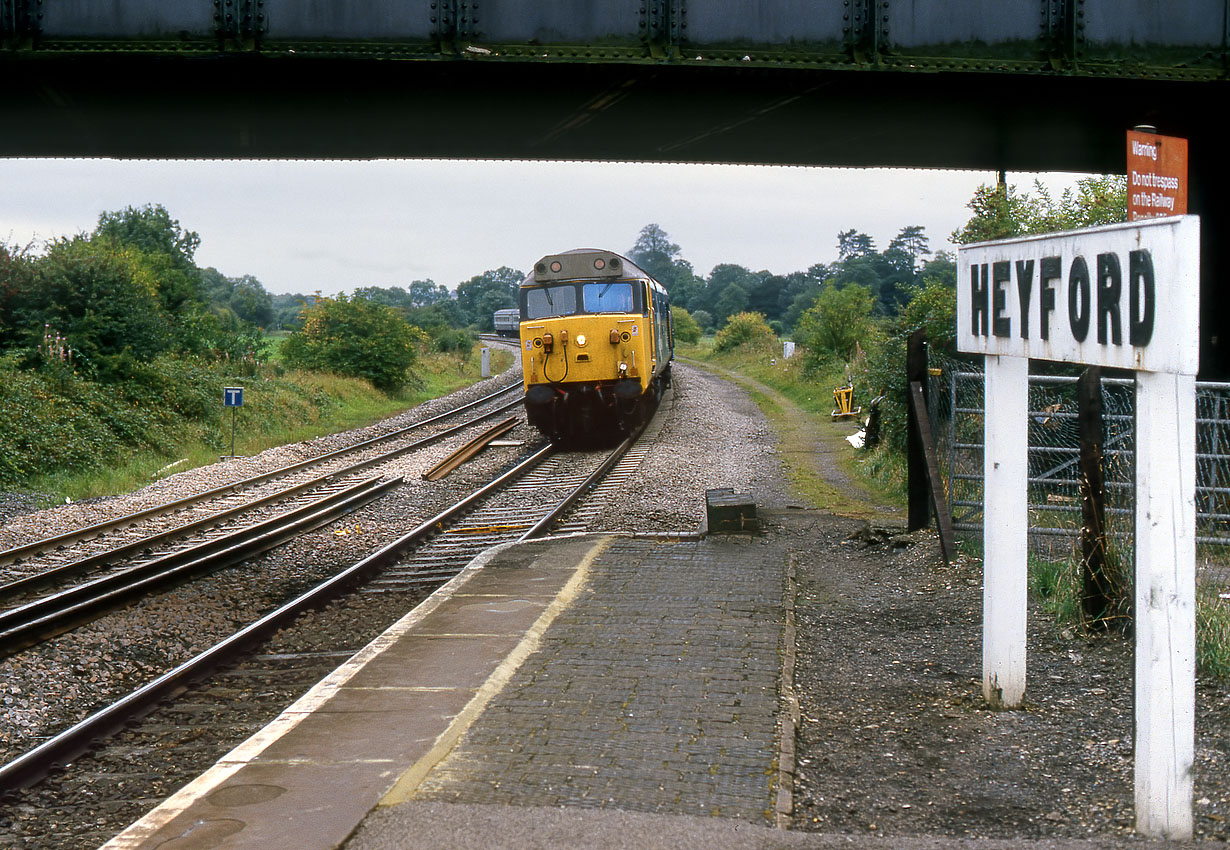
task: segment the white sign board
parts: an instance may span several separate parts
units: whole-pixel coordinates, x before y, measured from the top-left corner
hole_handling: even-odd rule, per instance
[[[958,264],[958,349],[963,352],[1012,356],[1164,373],[1194,375],[1198,367],[1199,255],[1199,218],[1181,216],[961,247]]]
[[[1024,703],[1026,672],[1028,417],[1028,358],[1129,369],[1136,371],[1135,516],[1135,702],[1134,765],[1137,829],[1148,836],[1182,839],[1191,837],[1195,659],[1195,378],[1199,357],[1199,219],[1183,216],[961,247],[958,259],[958,349],[986,355],[984,441],[983,692],[990,704],[1015,709]]]

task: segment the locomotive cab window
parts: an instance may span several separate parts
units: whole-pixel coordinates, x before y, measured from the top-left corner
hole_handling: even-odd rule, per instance
[[[523,320],[528,320],[571,315],[577,313],[576,287],[572,284],[562,284],[562,285],[538,287],[523,290]]]
[[[583,285],[583,296],[584,312],[589,313],[625,313],[632,312],[634,303],[632,283],[625,281],[612,281],[610,282],[587,283]]]
[[[626,313],[638,311],[638,301],[632,281],[606,281],[604,282],[569,283],[521,288],[522,320],[533,320],[581,314],[614,313]]]

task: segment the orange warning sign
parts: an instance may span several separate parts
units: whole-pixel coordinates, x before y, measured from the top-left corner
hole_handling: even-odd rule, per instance
[[[1187,139],[1130,130],[1127,134],[1128,220],[1133,221],[1147,218],[1187,214]]]

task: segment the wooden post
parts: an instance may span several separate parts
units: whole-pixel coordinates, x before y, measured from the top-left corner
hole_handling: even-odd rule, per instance
[[[1101,367],[1091,366],[1083,372],[1077,382],[1080,465],[1080,493],[1082,516],[1080,535],[1082,554],[1082,608],[1086,626],[1108,628],[1112,621],[1112,609],[1117,602],[1106,567],[1105,498],[1103,459],[1103,442],[1104,428],[1101,389]]]
[[[1018,708],[1023,704],[1026,679],[1027,561],[1028,500],[1026,483],[1028,467],[1028,359],[1014,356],[987,356],[985,362],[984,475],[984,531],[983,694],[993,707]]]
[[[919,424],[909,397],[911,383],[922,383],[924,399],[927,400],[928,366],[925,331],[920,329],[913,332],[908,339],[907,350],[906,404],[907,408],[907,479],[908,501],[907,531],[913,531],[927,527],[931,517],[931,500],[925,451],[919,432]]]
[[[1138,831],[1147,836],[1183,840],[1192,836],[1192,774],[1194,755],[1195,659],[1195,466],[1195,379],[1191,375],[1138,372],[1136,378],[1135,641],[1135,803]]]
[[[939,534],[942,555],[946,563],[951,564],[956,560],[955,538],[943,486],[943,481],[939,472],[938,457],[923,388],[919,382],[910,382],[910,401],[924,449],[931,500],[933,506],[937,530]]]

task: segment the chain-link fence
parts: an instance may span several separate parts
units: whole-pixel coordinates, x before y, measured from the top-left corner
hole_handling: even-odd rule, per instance
[[[1029,551],[1050,560],[1079,559],[1081,515],[1076,377],[1030,375],[1029,394]],[[984,374],[980,363],[938,357],[932,351],[930,365],[929,408],[955,530],[962,536],[979,537],[982,532]],[[1197,382],[1197,581],[1201,592],[1230,601],[1230,565],[1230,384]],[[1103,379],[1101,389],[1104,425],[1104,477],[1108,546],[1125,564],[1131,564],[1134,508],[1134,385],[1130,379]]]

